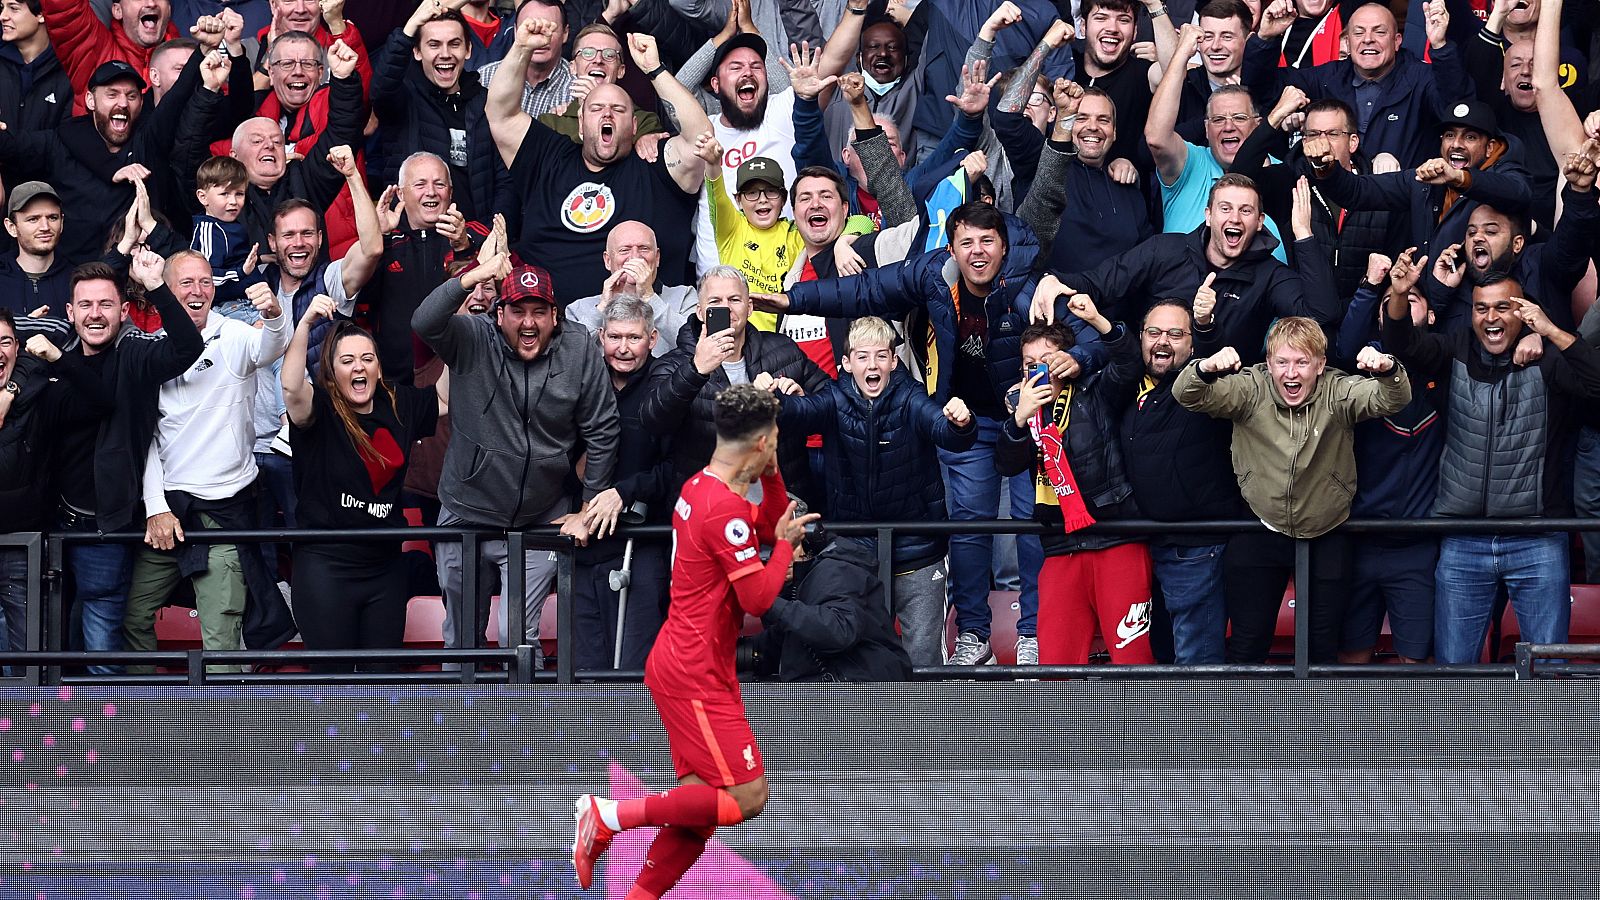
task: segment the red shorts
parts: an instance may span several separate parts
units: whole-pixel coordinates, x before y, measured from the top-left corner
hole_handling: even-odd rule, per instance
[[[652,690],[652,696],[668,736],[672,760],[678,778],[693,774],[715,787],[727,787],[752,781],[764,775],[762,756],[746,718],[742,703],[736,696],[718,696],[703,698],[687,698],[663,695]]]

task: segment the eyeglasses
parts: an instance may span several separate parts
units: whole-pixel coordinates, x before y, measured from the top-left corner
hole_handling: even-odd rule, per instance
[[[1034,91],[1030,96],[1027,103],[1028,106],[1044,106],[1050,104],[1051,98],[1043,92],[1038,91]]]
[[[296,70],[307,71],[318,71],[322,66],[322,61],[313,59],[286,59],[271,61],[270,67],[282,72],[287,72]]]
[[[1259,117],[1258,115],[1238,113],[1229,115],[1215,115],[1206,117],[1205,121],[1210,125],[1220,127],[1229,122],[1233,123],[1241,126],[1250,121]]]
[[[752,188],[739,191],[739,196],[747,201],[770,200],[780,200],[783,196],[783,190],[776,188]]]
[[[1309,130],[1300,132],[1303,140],[1309,140],[1321,138],[1327,138],[1331,139],[1349,135],[1352,133],[1345,130]]]
[[[1151,339],[1156,339],[1164,335],[1170,339],[1176,341],[1190,335],[1190,331],[1177,328],[1162,329],[1153,327],[1145,327],[1142,332]]]
[[[613,48],[603,48],[585,47],[574,49],[574,55],[585,60],[592,60],[598,57],[607,61],[613,61],[620,57],[620,50]]]

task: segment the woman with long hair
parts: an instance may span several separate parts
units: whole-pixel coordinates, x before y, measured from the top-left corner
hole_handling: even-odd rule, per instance
[[[299,323],[283,361],[281,377],[289,424],[300,525],[315,529],[362,529],[406,526],[400,501],[411,449],[418,439],[432,435],[443,405],[437,390],[390,384],[384,380],[373,336],[353,323],[340,321],[322,345],[317,378],[308,382],[306,360],[310,334],[318,319],[334,317],[332,299],[319,294]],[[294,613],[307,649],[354,649],[397,648],[402,646],[408,597],[406,567],[401,564],[401,539],[392,541],[297,543],[294,550]],[[352,671],[352,664],[315,665],[315,671]]]

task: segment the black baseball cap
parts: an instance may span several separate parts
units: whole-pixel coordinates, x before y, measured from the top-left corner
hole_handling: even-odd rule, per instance
[[[1487,105],[1475,99],[1469,99],[1447,106],[1438,127],[1441,132],[1448,128],[1458,126],[1470,128],[1493,138],[1500,138],[1500,130],[1494,113]]]
[[[716,74],[721,64],[735,49],[748,48],[753,50],[765,61],[768,49],[767,43],[759,34],[740,32],[718,47],[715,53],[708,79]]]
[[[126,79],[131,79],[137,84],[140,91],[146,90],[148,86],[145,80],[132,65],[118,58],[101,64],[93,73],[88,83],[90,89],[106,86],[118,81]]]

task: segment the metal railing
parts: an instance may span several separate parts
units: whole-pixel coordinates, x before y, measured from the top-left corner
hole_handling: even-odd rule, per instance
[[[457,649],[168,651],[108,653],[63,650],[67,608],[63,590],[66,546],[76,544],[143,542],[143,533],[0,534],[0,549],[20,547],[27,553],[29,574],[43,572],[44,578],[30,577],[28,588],[28,651],[0,653],[0,664],[26,669],[23,678],[31,685],[83,678],[62,675],[62,667],[132,663],[185,668],[183,673],[115,676],[117,683],[384,682],[636,682],[643,677],[639,671],[576,670],[573,655],[574,544],[553,525],[519,532],[433,527],[314,530],[305,529],[189,531],[188,543],[260,544],[319,541],[345,543],[410,541],[461,542],[463,560],[462,619],[472,633],[471,646]],[[1120,679],[1450,677],[1532,678],[1540,658],[1600,659],[1600,646],[1518,644],[1516,664],[1420,665],[1391,666],[1312,664],[1309,651],[1309,607],[1315,600],[1310,579],[1311,541],[1294,540],[1294,665],[1102,665],[919,667],[913,674],[917,680]],[[506,540],[508,561],[522,560],[529,550],[556,550],[556,671],[535,671],[533,647],[527,645],[483,648],[477,623],[480,610],[479,558],[482,542]],[[1354,534],[1441,535],[1450,534],[1528,534],[1600,530],[1600,519],[1453,519],[1431,518],[1410,520],[1370,519],[1348,520],[1338,530]],[[876,538],[880,582],[893,584],[892,539],[897,534],[946,536],[960,534],[1050,534],[1055,527],[1028,520],[927,521],[923,522],[826,522],[830,533]],[[1254,519],[1175,522],[1132,520],[1096,523],[1087,533],[1138,537],[1266,532],[1266,527]],[[333,662],[408,664],[458,663],[459,670],[432,672],[212,672],[208,666],[297,665]],[[501,642],[526,633],[525,566],[508,563],[501,595],[509,622]],[[666,525],[623,525],[615,538],[668,541],[672,529]],[[1538,665],[1540,674],[1600,673],[1600,669],[1557,662]]]

